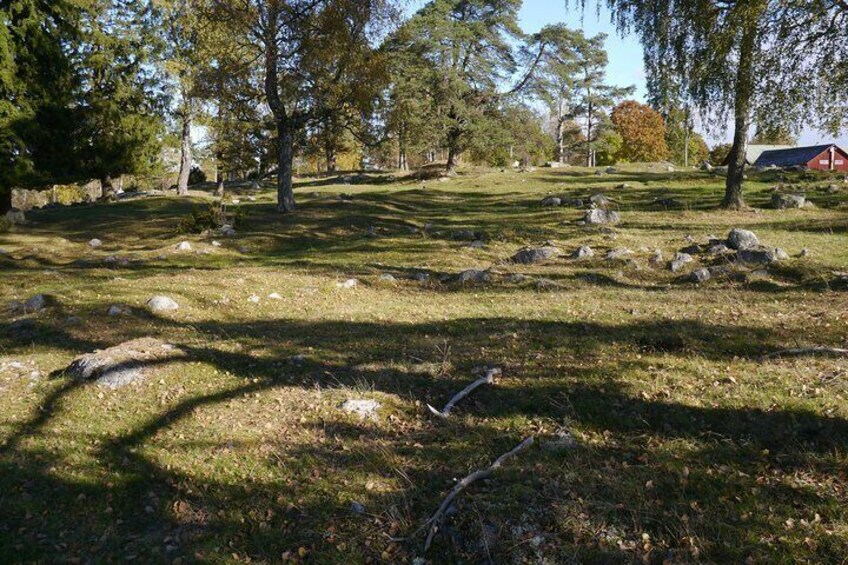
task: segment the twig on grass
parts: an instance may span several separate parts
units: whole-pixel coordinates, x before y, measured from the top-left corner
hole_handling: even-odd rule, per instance
[[[825,347],[808,347],[810,348],[787,349],[768,354],[761,357],[762,361],[778,357],[788,357],[810,355],[823,355],[848,356],[848,349]]]
[[[500,456],[491,466],[486,469],[479,470],[467,476],[456,484],[456,485],[445,498],[434,515],[430,519],[428,522],[430,526],[424,549],[425,554],[428,551],[438,530],[444,515],[454,499],[466,488],[476,481],[489,477],[505,463],[509,459],[513,457],[530,446],[534,443],[534,437],[530,436],[524,440],[516,447],[510,451]]]
[[[467,396],[477,388],[485,384],[493,385],[495,376],[502,374],[500,369],[495,368],[487,370],[485,375],[469,385],[464,389],[458,393],[447,403],[442,411],[440,411],[428,404],[428,408],[433,414],[442,418],[447,418],[455,405],[461,400]]]

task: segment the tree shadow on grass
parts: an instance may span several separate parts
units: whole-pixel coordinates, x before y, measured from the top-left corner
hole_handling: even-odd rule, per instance
[[[255,354],[184,343],[188,363],[208,365],[239,379],[150,411],[150,416],[130,429],[96,441],[86,437],[81,421],[72,422],[65,441],[89,444],[82,462],[74,449],[42,449],[76,393],[94,385],[59,380],[27,421],[6,437],[0,456],[0,555],[19,555],[22,561],[77,557],[92,560],[206,560],[225,555],[271,561],[302,547],[314,561],[404,560],[420,554],[421,536],[394,543],[389,537],[409,537],[426,520],[456,477],[485,466],[535,430],[527,422],[567,421],[587,436],[571,451],[532,450],[462,496],[431,556],[445,563],[532,557],[537,550],[558,562],[627,562],[641,557],[644,532],[658,549],[648,557],[660,561],[672,553],[691,556],[694,538],[704,558],[715,561],[786,555],[766,538],[792,508],[814,508],[829,522],[845,519],[837,495],[796,485],[785,478],[801,473],[837,477],[848,431],[847,421],[800,410],[692,406],[639,395],[613,374],[646,369],[651,360],[628,356],[608,360],[607,351],[651,351],[682,358],[694,355],[721,362],[757,355],[784,339],[771,328],[708,325],[698,321],[605,325],[593,323],[530,322],[501,318],[415,324],[273,321],[222,324],[212,320],[190,324],[211,344],[224,335],[255,349],[270,346],[272,353]],[[260,434],[266,444],[249,446],[181,439],[177,433],[206,411],[238,399],[289,389],[355,388],[364,382],[377,393],[395,395],[408,407],[418,401],[439,404],[466,383],[473,363],[506,361],[505,374],[498,386],[480,391],[462,405],[455,420],[445,423],[421,414],[401,412],[399,429],[336,417],[306,418],[307,441]],[[245,457],[256,463],[237,480],[190,469],[190,460],[173,468],[166,457],[198,449],[223,462]],[[449,340],[457,356],[450,375],[383,367],[386,362],[425,357],[435,340]],[[515,351],[493,340],[493,336],[518,333],[531,350]],[[819,546],[812,555],[827,560],[846,546],[837,540]],[[526,361],[532,352],[567,355],[571,362]],[[53,329],[32,338],[53,344],[72,337]],[[161,319],[156,322],[162,337],[181,330],[182,323]],[[351,495],[367,508],[364,515],[351,511]],[[301,364],[291,364],[291,354],[311,351]],[[775,519],[760,506],[764,502],[775,507]],[[488,347],[490,359],[479,359],[481,347]],[[682,442],[688,447],[675,451],[667,446]],[[20,347],[3,336],[7,349]],[[370,481],[384,487],[357,487]],[[608,438],[596,446],[591,437]]]

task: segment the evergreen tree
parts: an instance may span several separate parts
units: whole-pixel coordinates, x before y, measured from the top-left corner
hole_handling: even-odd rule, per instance
[[[604,46],[607,35],[601,34],[591,38],[586,38],[581,35],[575,37],[576,68],[577,72],[574,85],[572,105],[573,113],[582,123],[586,137],[585,148],[588,166],[596,166],[594,151],[601,125],[608,120],[608,112],[620,99],[633,93],[635,87],[616,87],[606,84],[606,69],[608,62],[608,56]]]
[[[34,2],[27,0],[8,0],[0,4],[0,213],[11,208],[11,190],[14,185],[32,186],[71,174],[74,167],[73,133],[75,118],[70,110],[78,84],[70,57],[69,47],[77,42],[81,9],[75,2],[60,0],[49,2]]]
[[[481,131],[481,124],[493,116],[492,109],[496,108],[506,94],[513,94],[523,89],[528,83],[546,46],[545,40],[534,41],[539,53],[530,56],[523,78],[507,93],[499,92],[499,86],[513,77],[520,69],[521,53],[514,48],[515,44],[523,42],[525,37],[518,24],[518,12],[522,4],[521,0],[431,0],[405,24],[409,50],[420,53],[428,63],[431,71],[428,90],[434,113],[430,118],[438,124],[443,145],[448,151],[446,168],[449,175],[454,173],[461,155],[469,147],[474,133]]]

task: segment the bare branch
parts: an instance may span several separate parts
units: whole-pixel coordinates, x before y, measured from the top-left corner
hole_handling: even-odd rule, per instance
[[[762,362],[763,361],[774,358],[785,357],[794,357],[808,355],[821,355],[844,356],[848,356],[848,349],[825,347],[811,347],[809,348],[787,349],[768,354],[761,357]]]
[[[535,437],[531,436],[524,440],[516,447],[512,450],[500,456],[491,466],[486,469],[476,471],[463,479],[455,486],[445,498],[433,516],[429,519],[430,529],[424,547],[424,553],[428,551],[438,530],[444,515],[454,499],[465,489],[476,481],[489,477],[496,471],[509,459],[515,456],[532,445]]]
[[[485,384],[494,385],[494,377],[501,374],[501,369],[495,368],[487,370],[485,375],[469,385],[464,389],[458,393],[447,403],[442,411],[439,411],[432,406],[428,404],[428,407],[433,414],[442,418],[448,418],[451,411],[456,404],[471,393],[477,388]]]

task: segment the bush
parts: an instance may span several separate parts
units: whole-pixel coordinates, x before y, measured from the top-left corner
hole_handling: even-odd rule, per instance
[[[235,226],[236,222],[240,220],[241,213],[232,214],[228,214],[225,206],[221,202],[217,202],[204,206],[194,206],[188,216],[181,219],[177,227],[178,234],[199,234],[205,231],[218,229],[225,225],[229,224]]]
[[[12,226],[12,223],[6,217],[2,216],[0,216],[0,233],[4,233],[9,232]]]
[[[201,184],[207,182],[207,177],[205,172],[201,168],[197,166],[193,166],[190,171],[189,175],[188,184],[193,185]]]

